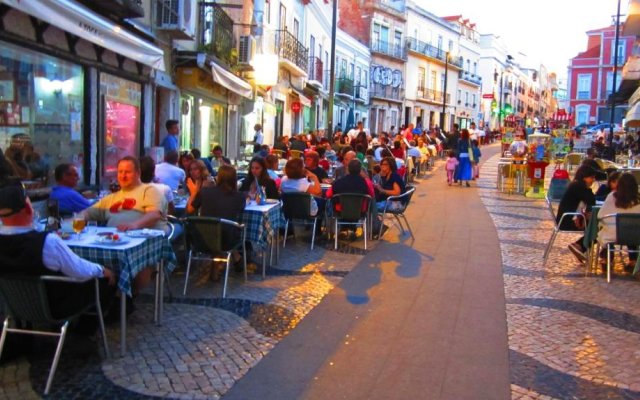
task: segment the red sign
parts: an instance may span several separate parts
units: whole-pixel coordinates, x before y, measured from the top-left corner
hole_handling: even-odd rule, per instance
[[[302,105],[301,107],[301,103],[296,101],[297,102],[292,102],[291,106],[291,110],[295,113],[296,113],[300,112]]]
[[[491,94],[483,94],[482,97],[484,99],[493,99],[494,97],[493,93],[489,93]]]

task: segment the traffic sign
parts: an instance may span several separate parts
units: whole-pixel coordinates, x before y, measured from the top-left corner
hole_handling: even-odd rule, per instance
[[[488,94],[483,94],[482,97],[484,99],[492,99],[494,98],[494,94],[492,93]]]

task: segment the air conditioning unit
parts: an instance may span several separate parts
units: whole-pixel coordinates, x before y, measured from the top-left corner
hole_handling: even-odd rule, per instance
[[[157,0],[157,29],[164,31],[175,39],[186,40],[191,40],[195,39],[196,33],[196,2],[192,0]]]
[[[253,58],[254,54],[255,54],[256,44],[255,38],[252,36],[240,36],[239,40],[238,63],[241,64],[249,64]]]

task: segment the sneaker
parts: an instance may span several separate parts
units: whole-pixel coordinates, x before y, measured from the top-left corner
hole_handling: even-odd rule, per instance
[[[582,250],[577,243],[571,243],[568,247],[569,249],[576,258],[580,263],[585,263],[586,261],[586,254]]]

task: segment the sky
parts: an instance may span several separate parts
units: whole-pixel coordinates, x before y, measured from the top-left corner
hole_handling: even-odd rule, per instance
[[[413,0],[419,5],[437,16],[462,15],[477,24],[477,29],[481,34],[492,33],[502,37],[514,57],[520,58],[517,53],[525,53],[529,62],[525,65],[535,67],[543,63],[549,72],[556,72],[559,78],[565,77],[569,59],[586,49],[587,37],[585,32],[591,30],[609,26],[617,10],[617,0]],[[628,6],[628,0],[621,0],[621,15],[625,14]]]

